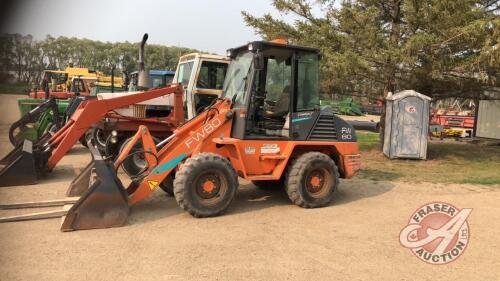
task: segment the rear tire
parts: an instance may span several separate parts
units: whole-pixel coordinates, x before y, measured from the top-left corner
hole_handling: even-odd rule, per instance
[[[98,128],[92,128],[91,131],[93,142],[97,147],[102,154],[104,154],[106,147],[106,136],[104,135],[104,131]]]
[[[173,170],[166,179],[160,184],[160,188],[170,196],[174,197],[174,186],[173,188],[174,181]]]
[[[88,145],[86,141],[85,135],[83,135],[79,140],[80,144],[84,146],[84,147],[88,147]]]
[[[88,140],[91,140],[93,137],[93,128],[89,129],[85,132],[85,134],[80,138],[80,142],[83,146],[88,147]]]
[[[289,165],[286,181],[286,189],[288,196],[293,203],[304,208],[315,208],[325,206],[331,202],[334,196],[334,193],[339,184],[339,173],[334,161],[328,155],[318,152],[309,152],[300,156]]]
[[[225,211],[233,200],[238,184],[238,177],[230,162],[219,155],[212,153],[201,153],[186,160],[182,167],[176,174],[174,182],[174,190],[175,198],[181,208],[188,212],[195,217],[209,217],[219,215]]]
[[[143,149],[142,142],[138,141],[131,150],[129,154],[137,153],[128,157],[123,161],[121,166],[128,176],[135,177],[147,169],[147,162],[144,153],[140,153]],[[132,139],[132,138],[124,140],[120,148],[118,155],[122,152],[125,147]]]

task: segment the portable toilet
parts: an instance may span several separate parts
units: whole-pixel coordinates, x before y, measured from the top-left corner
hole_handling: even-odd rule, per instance
[[[429,108],[431,98],[412,90],[405,90],[386,98],[386,108],[385,131],[383,151],[386,156],[391,159],[399,158],[408,159],[426,159],[427,149],[427,144],[429,125]]]

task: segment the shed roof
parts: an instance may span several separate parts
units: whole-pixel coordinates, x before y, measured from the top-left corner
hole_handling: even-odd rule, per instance
[[[402,99],[409,96],[413,96],[418,97],[422,99],[431,100],[431,98],[427,96],[417,92],[413,90],[404,90],[397,93],[386,98],[388,100],[395,100]]]

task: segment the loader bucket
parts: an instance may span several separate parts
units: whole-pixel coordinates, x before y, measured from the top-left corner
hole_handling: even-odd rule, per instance
[[[33,154],[33,145],[31,141],[25,140],[22,145],[19,145],[15,148],[0,161],[0,186],[8,186],[31,185],[36,183],[37,179],[37,173],[35,165],[35,158]]]
[[[70,183],[70,187],[68,189],[66,193],[66,196],[71,197],[80,196],[89,188],[91,175],[94,167],[94,161],[91,161],[79,175]]]
[[[124,225],[128,216],[129,210],[127,194],[121,182],[118,178],[112,162],[104,160],[93,146],[89,145],[91,151],[94,159],[92,168],[90,163],[82,173],[91,176],[89,182],[90,186],[81,196],[77,202],[70,208],[61,226],[61,231],[67,231],[102,228],[116,227]]]

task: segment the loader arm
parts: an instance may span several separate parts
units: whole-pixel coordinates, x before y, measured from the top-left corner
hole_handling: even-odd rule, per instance
[[[66,153],[92,125],[102,119],[108,112],[118,108],[145,101],[151,99],[171,94],[174,94],[174,110],[170,117],[173,123],[179,125],[182,123],[184,117],[182,101],[182,87],[178,84],[172,84],[163,88],[109,99],[101,100],[90,100],[82,102],[69,121],[55,134],[54,134],[44,146],[42,151],[48,153],[46,165],[45,169],[49,170],[53,169],[58,162]],[[44,161],[42,160],[42,166]]]
[[[199,147],[207,141],[214,138],[216,133],[220,132],[220,128],[224,126],[229,129],[231,125],[232,113],[229,100],[220,100],[209,109],[191,120],[186,124],[174,131],[168,143],[156,153],[157,163],[149,153],[144,154],[149,165],[148,174],[136,182],[131,183],[127,189],[128,193],[131,194],[129,201],[130,206],[148,197],[166,178],[175,168],[187,158],[197,153]],[[126,146],[115,162],[115,167],[118,167],[138,140],[141,138],[144,150],[155,154],[156,149],[154,142],[146,127],[141,126],[131,142]]]

